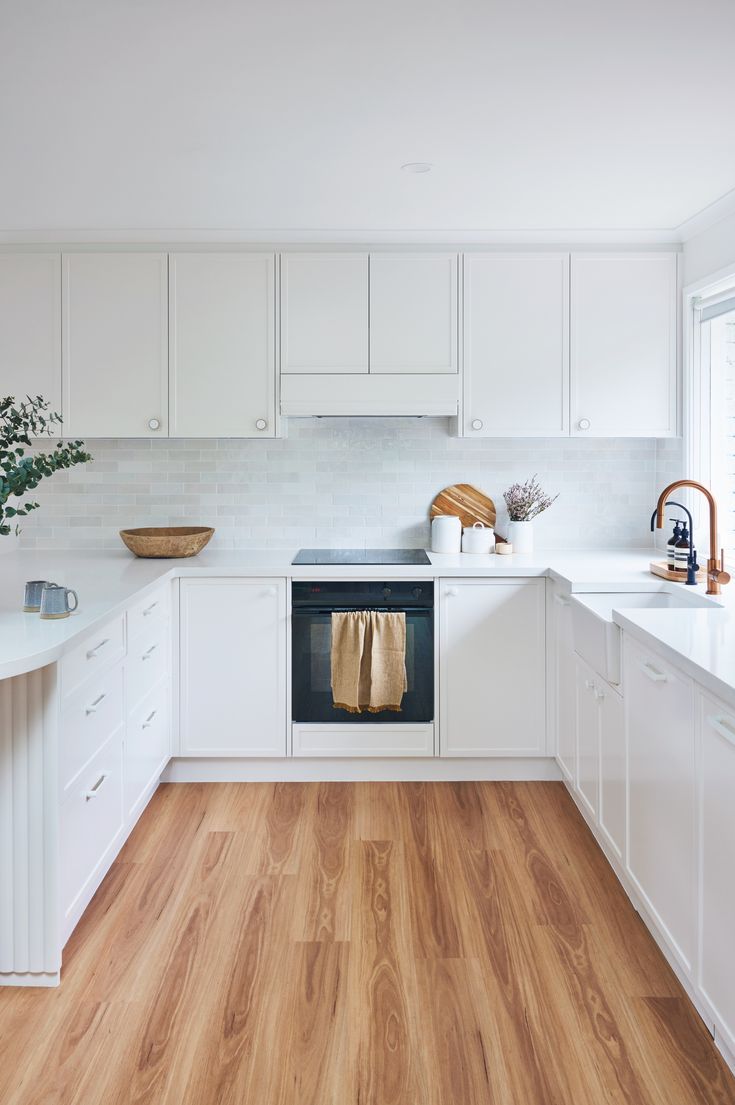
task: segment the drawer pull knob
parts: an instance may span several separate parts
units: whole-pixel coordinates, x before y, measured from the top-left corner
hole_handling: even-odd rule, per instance
[[[102,693],[99,697],[86,707],[85,713],[88,716],[95,713],[102,702],[106,699],[107,695],[106,693]]]
[[[708,722],[715,731],[722,737],[730,743],[735,744],[735,721],[725,715],[711,716],[707,718]]]
[[[97,796],[99,793],[103,784],[109,776],[109,773],[104,772],[92,787],[84,793],[85,800],[89,801]]]
[[[147,649],[142,655],[141,659],[145,660],[149,659],[157,648],[157,644],[154,644]]]
[[[87,651],[86,656],[87,659],[93,659],[97,654],[105,645],[109,643],[109,639],[105,639],[91,649]]]
[[[664,683],[668,682],[668,676],[664,673],[659,671],[651,665],[648,661],[645,661],[640,663],[640,668],[644,675],[653,682]]]
[[[147,729],[151,726],[155,717],[158,711],[155,708],[150,714],[146,720],[142,724],[142,729]]]
[[[446,590],[447,597],[456,597],[458,594],[458,589],[455,587],[448,587]]]
[[[158,601],[154,601],[150,606],[143,610],[143,616],[149,616],[158,605]]]

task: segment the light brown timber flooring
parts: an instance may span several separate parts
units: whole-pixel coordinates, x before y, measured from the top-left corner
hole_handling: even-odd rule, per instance
[[[125,1105],[137,1101],[178,1105],[401,1105],[735,1105],[735,1082],[657,947],[634,911],[562,785],[555,783],[168,784],[159,789],[65,949],[62,984],[58,990],[0,990],[0,1101],[5,1105]]]

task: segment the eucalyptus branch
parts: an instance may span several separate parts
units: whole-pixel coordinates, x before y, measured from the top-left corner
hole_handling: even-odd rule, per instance
[[[25,401],[18,402],[12,397],[0,398],[0,536],[7,536],[14,530],[7,520],[26,516],[41,505],[34,501],[25,501],[16,507],[7,505],[11,497],[21,498],[37,487],[41,480],[62,469],[66,469],[93,459],[84,449],[84,442],[77,440],[65,443],[59,441],[53,451],[27,454],[27,450],[33,447],[32,437],[53,436],[55,427],[62,424],[61,415],[50,410],[49,404],[40,396],[33,397],[27,396]],[[16,523],[15,532],[19,531]]]

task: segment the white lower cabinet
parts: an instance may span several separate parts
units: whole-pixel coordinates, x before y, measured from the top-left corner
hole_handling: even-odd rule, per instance
[[[122,842],[124,831],[123,790],[123,731],[121,726],[111,735],[68,788],[60,812],[60,881],[62,945],[72,931]]]
[[[657,655],[626,636],[624,643],[624,677],[628,751],[628,803],[629,807],[628,872],[670,948],[687,972],[691,970],[695,951],[695,772],[694,683]]]
[[[576,706],[577,728],[577,789],[584,803],[593,818],[597,818],[599,807],[600,771],[600,727],[598,691],[594,673],[583,660],[577,657],[576,664]]]
[[[624,708],[623,699],[617,690],[598,678],[596,682],[596,696],[598,704],[600,728],[600,784],[598,817],[601,830],[619,860],[623,861],[625,854],[627,807],[626,784],[626,750]]]
[[[180,749],[182,756],[244,756],[281,757],[287,754],[286,696],[287,650],[287,596],[285,579],[257,578],[181,579],[180,588]]]
[[[545,652],[545,578],[482,579],[443,579],[440,584],[439,634],[440,746],[443,757],[463,757],[544,755],[546,744]]]
[[[549,666],[553,701],[553,723],[557,761],[566,779],[574,784],[576,780],[576,657],[573,645],[569,598],[559,590],[558,584],[553,584],[549,615],[552,626],[549,638],[552,649]]]
[[[697,696],[699,721],[699,891],[700,917],[698,985],[715,1017],[715,1033],[721,1034],[730,1051],[735,1054],[735,955],[733,951],[733,934],[735,922],[735,880],[733,876],[735,851],[735,708],[726,706],[707,693],[699,692]]]

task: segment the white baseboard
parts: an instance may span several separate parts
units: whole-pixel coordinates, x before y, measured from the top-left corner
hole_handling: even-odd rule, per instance
[[[502,781],[559,781],[562,775],[553,757],[519,758],[488,759],[316,759],[242,759],[174,758],[163,773],[161,782],[234,782],[319,781],[454,781],[477,780]]]

